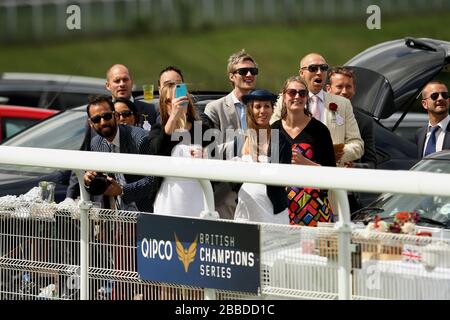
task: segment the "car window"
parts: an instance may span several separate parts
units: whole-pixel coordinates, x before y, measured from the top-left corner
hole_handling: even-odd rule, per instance
[[[64,92],[59,95],[58,99],[59,107],[58,109],[66,109],[72,106],[78,106],[85,105],[88,101],[87,94],[83,93],[76,93]]]
[[[7,99],[3,103],[10,105],[25,106],[37,107],[39,105],[41,98],[41,93],[34,91],[0,91],[0,96]]]
[[[17,118],[13,118],[3,117],[2,120],[2,135],[3,139],[8,138],[28,127],[40,121],[39,119],[31,119]]]
[[[418,212],[420,216],[429,218],[446,224],[450,219],[450,197],[436,196],[428,196],[397,194],[386,193],[382,195],[377,201],[371,204],[372,207],[382,208],[384,211],[380,213],[380,217],[393,217],[396,213],[401,211]],[[450,173],[450,161],[440,160],[422,160],[411,170],[438,173]]]
[[[85,131],[85,126],[87,117],[85,111],[68,111],[57,115],[49,119],[38,124],[29,130],[12,138],[7,141],[2,145],[27,147],[44,148],[71,150],[78,150],[81,146]]]
[[[71,111],[63,112],[45,120],[7,140],[1,144],[7,146],[24,147],[45,148],[69,150],[79,150],[81,146],[85,133],[87,117],[85,111]],[[0,164],[0,172],[3,174],[11,173],[20,174],[32,173],[39,175],[49,173],[54,171],[54,169],[48,168],[25,166],[6,165]]]

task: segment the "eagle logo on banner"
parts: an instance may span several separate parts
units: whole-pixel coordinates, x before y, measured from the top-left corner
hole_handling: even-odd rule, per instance
[[[178,257],[178,259],[182,262],[185,271],[187,274],[189,266],[195,259],[196,252],[197,246],[197,242],[198,234],[196,237],[194,241],[189,247],[188,249],[185,249],[182,244],[177,237],[176,233],[174,233],[176,245],[176,250]]]

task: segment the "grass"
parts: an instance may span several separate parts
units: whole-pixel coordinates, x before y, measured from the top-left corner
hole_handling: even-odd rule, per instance
[[[343,64],[352,57],[363,50],[380,42],[412,36],[450,40],[450,31],[445,26],[445,21],[450,21],[450,12],[428,16],[414,16],[389,18],[382,18],[382,30],[367,30],[365,18],[353,22],[335,21],[316,23],[310,21],[292,25],[268,25],[264,26],[248,25],[186,33],[181,32],[111,36],[52,43],[23,45],[10,45],[0,50],[0,70],[14,72],[37,72],[71,74],[99,77],[105,77],[106,68],[115,63],[122,63],[128,65],[133,74],[135,83],[156,83],[159,72],[166,65],[175,65],[181,68],[190,87],[195,89],[230,90],[226,74],[226,63],[230,54],[243,48],[255,57],[259,65],[258,86],[277,91],[287,77],[297,73],[299,60],[304,54],[315,51],[323,54],[331,65]]]

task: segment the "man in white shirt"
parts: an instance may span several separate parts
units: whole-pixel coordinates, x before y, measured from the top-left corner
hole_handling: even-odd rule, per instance
[[[432,153],[446,149],[450,149],[450,128],[449,124],[450,120],[449,113],[449,99],[448,90],[445,84],[435,80],[428,83],[424,88],[422,92],[422,106],[428,113],[429,121],[428,125],[421,128],[416,132],[416,142],[418,146],[418,160]]]

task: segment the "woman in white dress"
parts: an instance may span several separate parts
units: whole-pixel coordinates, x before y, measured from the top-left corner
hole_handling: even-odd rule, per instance
[[[268,150],[270,142],[271,132],[269,121],[272,115],[277,96],[266,90],[260,89],[256,89],[243,96],[242,100],[247,106],[247,129],[244,143],[241,152],[241,160],[243,161],[268,163]],[[238,202],[235,213],[235,220],[246,220],[260,222],[283,224],[289,224],[289,218],[287,212],[287,197],[282,187],[267,186],[263,184],[247,183],[243,183],[238,193]]]
[[[180,166],[185,166],[186,162],[183,158],[202,158],[203,152],[202,147],[209,142],[202,143],[203,132],[209,129],[202,124],[201,137],[194,137],[194,122],[198,121],[194,106],[190,96],[175,97],[176,82],[168,82],[161,88],[160,101],[160,106],[161,124],[154,124],[149,134],[152,154],[157,155],[170,156],[171,158],[167,165]],[[192,179],[176,178],[168,177],[162,178],[158,177],[156,185],[157,192],[154,202],[154,212],[158,214],[199,217],[204,208],[203,193],[201,186],[197,180]],[[200,142],[195,144],[196,140]]]

